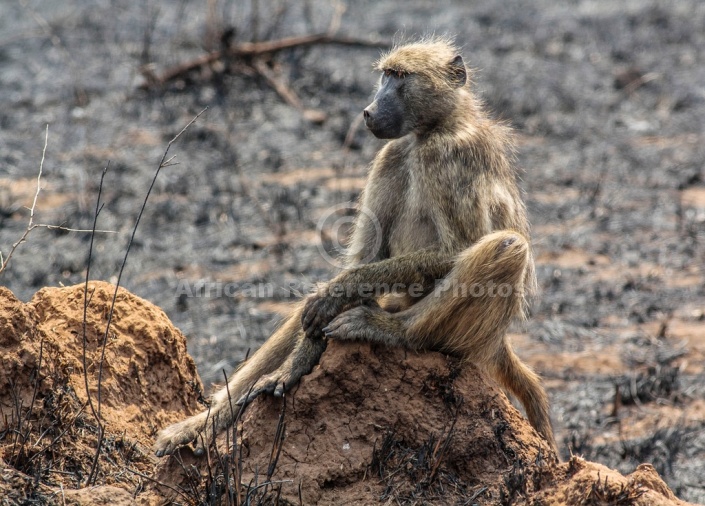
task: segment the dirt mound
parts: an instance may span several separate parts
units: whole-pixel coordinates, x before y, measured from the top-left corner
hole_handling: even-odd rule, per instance
[[[273,502],[299,504],[364,504],[393,502],[403,504],[681,504],[650,465],[642,465],[627,478],[605,467],[576,458],[563,465],[491,380],[471,365],[461,369],[455,361],[437,353],[415,353],[354,343],[331,343],[318,368],[283,400],[270,397],[259,398],[243,413],[233,430],[222,436],[207,458],[197,460],[187,448],[168,459],[155,460],[150,449],[156,429],[196,411],[201,384],[181,333],[172,326],[161,310],[124,290],[119,290],[104,356],[100,392],[103,435],[94,488],[84,489],[95,458],[100,430],[86,396],[83,353],[83,287],[41,289],[27,305],[0,288],[0,324],[3,367],[0,373],[0,407],[6,425],[0,435],[0,491],[13,504],[33,503],[100,504],[157,504],[171,501],[182,504],[229,504],[226,497],[239,495],[251,504]],[[90,283],[86,325],[86,359],[89,388],[96,411],[103,338],[114,287],[104,283]]]
[[[494,383],[472,365],[460,369],[455,361],[437,353],[416,353],[361,344],[332,342],[318,366],[284,401],[269,397],[258,399],[244,414],[235,434],[228,434],[228,441],[239,440],[234,449],[222,436],[214,461],[235,455],[233,462],[241,466],[239,477],[251,492],[255,486],[262,487],[284,504],[368,504],[372,503],[415,504],[537,504],[550,505],[583,504],[686,505],[677,499],[650,465],[643,465],[627,477],[605,467],[576,457],[559,465],[555,455]],[[182,462],[171,462],[160,469],[159,478],[165,482],[175,478],[184,465],[198,464],[189,454]]]
[[[42,289],[25,305],[5,288],[0,288],[0,347],[2,354],[0,373],[0,411],[4,425],[0,438],[0,457],[3,461],[3,482],[24,483],[12,470],[18,471],[44,485],[69,489],[85,486],[92,469],[100,432],[93,410],[100,413],[103,429],[101,458],[97,462],[96,483],[117,485],[134,490],[142,480],[138,473],[151,473],[153,462],[150,449],[156,429],[197,410],[196,394],[202,388],[192,358],[187,354],[185,338],[160,309],[122,289],[118,292],[102,361],[104,335],[115,286],[92,281],[88,288],[89,301],[85,322],[85,360],[87,376],[84,372],[84,286]],[[49,489],[36,490],[29,486],[9,486],[7,495],[20,503],[36,497],[52,496]],[[86,381],[88,382],[92,405],[87,402]],[[97,499],[101,495],[94,490],[89,494]],[[62,492],[67,500],[72,493]]]
[[[473,496],[495,502],[509,492],[503,484],[505,474],[513,467],[529,469],[532,475],[555,463],[556,457],[510,404],[498,388],[473,366],[460,368],[457,362],[437,353],[418,354],[399,349],[378,348],[363,344],[332,343],[324,356],[321,366],[303,381],[299,389],[291,397],[285,418],[286,436],[273,480],[292,480],[287,491],[282,487],[282,495],[294,502],[301,482],[304,504],[368,503],[375,498],[405,502],[432,501],[445,504],[461,503]],[[251,452],[245,469],[253,474],[259,469],[265,469],[275,437],[281,402],[268,398],[254,406],[244,417],[243,443]]]

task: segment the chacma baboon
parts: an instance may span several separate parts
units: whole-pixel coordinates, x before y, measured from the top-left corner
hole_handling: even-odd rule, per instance
[[[258,351],[237,370],[226,387],[214,394],[209,410],[164,429],[158,436],[156,451],[158,457],[172,452],[180,445],[195,441],[198,455],[214,432],[229,427],[238,408],[230,405],[229,398],[241,406],[265,391],[281,395],[316,365],[326,346],[326,338],[363,340],[418,349],[434,349],[457,355],[487,370],[522,401],[531,424],[555,450],[547,396],[537,375],[518,359],[505,335],[512,318],[523,316],[536,284],[526,211],[516,182],[509,128],[491,119],[471,92],[466,66],[456,47],[447,39],[433,38],[397,47],[378,61],[376,68],[382,73],[374,102],[363,111],[366,125],[377,138],[392,139],[377,154],[370,171],[349,245],[348,267],[316,293],[307,297]],[[359,290],[361,286],[413,286],[418,293],[375,297],[377,291]]]

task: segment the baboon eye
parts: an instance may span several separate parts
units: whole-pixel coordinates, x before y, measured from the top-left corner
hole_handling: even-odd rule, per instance
[[[397,77],[398,78],[402,79],[408,75],[408,73],[402,70],[397,70],[389,68],[384,70],[384,74],[387,78],[393,75]]]

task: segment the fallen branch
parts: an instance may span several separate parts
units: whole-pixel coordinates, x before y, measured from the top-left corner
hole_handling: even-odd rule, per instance
[[[261,59],[256,59],[252,62],[254,68],[287,103],[301,112],[304,118],[316,124],[321,124],[325,122],[327,118],[327,114],[321,110],[315,109],[309,109],[304,106],[302,102],[293,90],[285,84],[283,80],[268,66]]]
[[[316,34],[290,37],[276,40],[260,42],[246,42],[234,45],[226,49],[216,50],[186,62],[177,65],[165,71],[161,76],[157,76],[147,69],[142,71],[146,81],[140,85],[141,90],[161,86],[182,77],[191,72],[225,58],[243,59],[266,55],[293,48],[309,46],[316,44],[335,44],[361,47],[384,48],[389,45],[376,41],[361,39],[335,36],[328,33]]]

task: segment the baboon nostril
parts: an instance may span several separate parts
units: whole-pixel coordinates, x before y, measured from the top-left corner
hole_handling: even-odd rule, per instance
[[[368,120],[370,116],[370,114],[368,110],[366,109],[364,110],[363,111],[363,116],[365,120]]]

